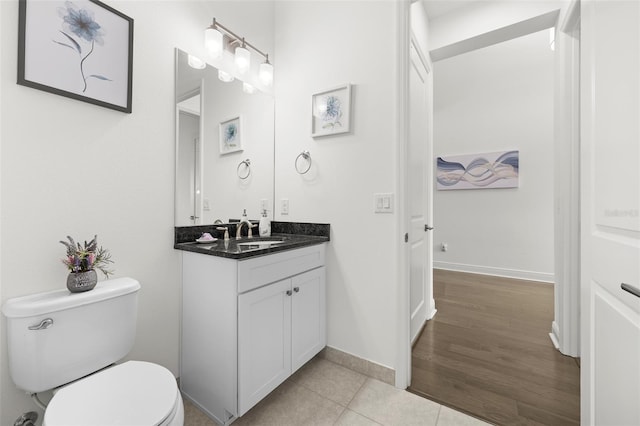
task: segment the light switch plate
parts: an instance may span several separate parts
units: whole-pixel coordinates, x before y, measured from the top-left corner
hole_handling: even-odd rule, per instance
[[[394,193],[374,193],[374,213],[394,213]]]

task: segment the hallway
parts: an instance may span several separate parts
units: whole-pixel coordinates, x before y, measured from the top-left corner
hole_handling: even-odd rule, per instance
[[[409,391],[498,425],[532,424],[556,425],[579,424],[580,409],[579,368],[577,360],[564,356],[555,350],[548,335],[553,318],[553,286],[543,283],[441,270],[434,270],[434,296],[438,311],[433,320],[429,321],[414,346],[412,356],[412,383]]]

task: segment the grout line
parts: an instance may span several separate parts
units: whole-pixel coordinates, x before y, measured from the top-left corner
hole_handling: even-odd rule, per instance
[[[437,426],[438,425],[441,412],[442,406],[441,404],[437,404],[439,405],[438,412],[436,419],[435,426]]]
[[[347,409],[351,403],[360,392],[369,379],[369,378],[365,376],[365,379],[358,389],[353,395],[347,404]],[[360,414],[359,412],[358,414]]]

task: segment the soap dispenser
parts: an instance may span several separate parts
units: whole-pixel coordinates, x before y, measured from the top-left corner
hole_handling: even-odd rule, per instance
[[[260,237],[267,237],[271,236],[271,222],[269,218],[267,216],[267,210],[263,208],[262,217],[260,218],[259,225],[259,233]]]

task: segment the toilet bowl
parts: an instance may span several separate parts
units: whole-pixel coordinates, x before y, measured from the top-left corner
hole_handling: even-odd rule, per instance
[[[184,415],[182,399],[174,378],[170,371],[160,365],[139,361],[130,361],[101,371],[63,387],[56,391],[44,414],[43,426],[110,426],[114,425],[131,426],[182,426]]]

